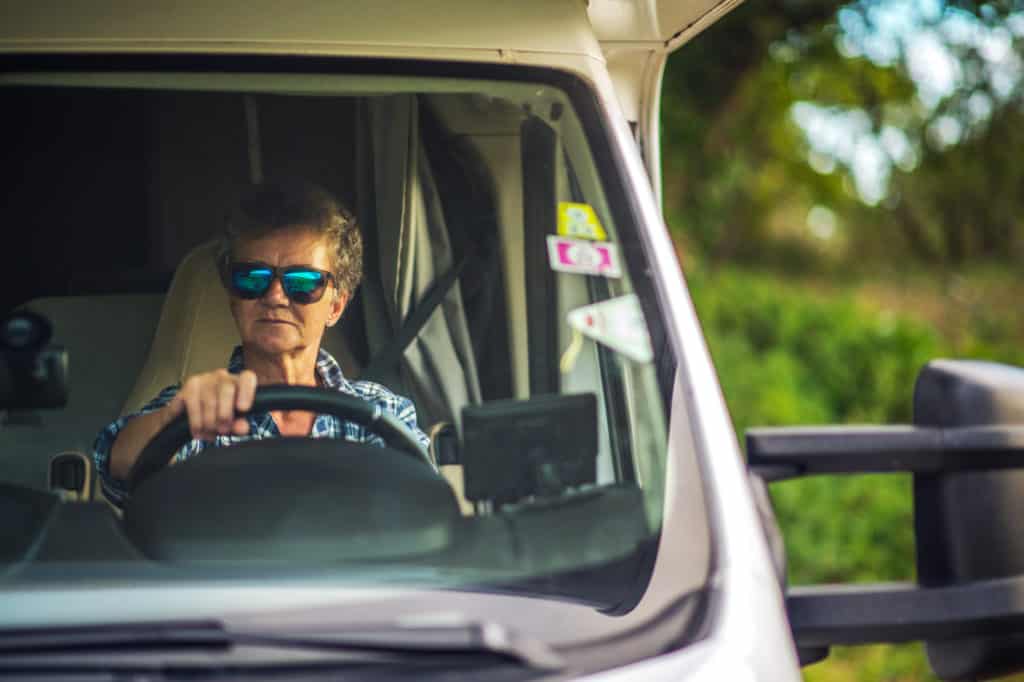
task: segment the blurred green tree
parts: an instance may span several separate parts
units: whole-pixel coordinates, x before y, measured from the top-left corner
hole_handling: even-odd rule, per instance
[[[668,61],[663,98],[663,137],[666,215],[687,251],[714,264],[729,261],[790,269],[861,268],[868,262],[899,262],[908,257],[923,263],[957,266],[969,261],[1008,261],[1018,256],[1024,243],[1024,163],[1017,162],[1017,143],[1024,135],[1024,99],[1020,85],[1024,59],[1024,3],[923,2],[876,0],[848,3],[783,0],[771,3],[746,3]]]
[[[947,0],[862,0],[853,2],[778,0],[742,5],[669,60],[663,89],[662,132],[665,212],[687,267],[688,280],[738,435],[751,425],[909,421],[914,375],[927,359],[944,354],[1024,363],[1024,316],[1017,301],[1024,292],[1012,267],[1024,251],[1024,163],[1016,160],[1024,138],[1024,0],[982,3]],[[812,477],[773,486],[772,499],[785,538],[791,582],[913,580],[913,520],[909,476]],[[847,648],[806,671],[807,680],[933,680],[920,646]]]

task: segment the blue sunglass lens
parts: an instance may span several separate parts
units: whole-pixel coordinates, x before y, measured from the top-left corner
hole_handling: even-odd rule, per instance
[[[232,274],[232,283],[234,287],[240,294],[252,296],[262,296],[268,289],[274,273],[270,269],[264,268],[258,269],[235,270]]]
[[[297,294],[306,295],[313,294],[317,289],[323,285],[324,277],[322,273],[314,271],[294,271],[283,274],[282,279],[284,288],[287,294],[292,295]]]

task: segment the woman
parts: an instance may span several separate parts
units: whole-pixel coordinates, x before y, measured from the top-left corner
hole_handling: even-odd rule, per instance
[[[165,426],[181,414],[187,414],[193,440],[173,455],[177,463],[213,446],[223,446],[247,440],[284,436],[329,437],[383,445],[383,441],[363,426],[334,417],[301,411],[278,411],[239,417],[251,407],[257,386],[264,384],[284,384],[334,389],[375,403],[404,421],[426,447],[429,439],[417,427],[414,407],[411,401],[376,383],[345,380],[337,361],[319,346],[325,330],[338,322],[361,276],[362,241],[353,217],[322,189],[303,183],[257,185],[244,197],[230,219],[222,241],[219,258],[222,279],[230,295],[230,307],[242,342],[228,361],[227,368],[191,376],[181,384],[168,387],[137,413],[116,420],[101,432],[95,444],[94,457],[106,496],[118,506],[126,499],[123,482],[145,445]]]

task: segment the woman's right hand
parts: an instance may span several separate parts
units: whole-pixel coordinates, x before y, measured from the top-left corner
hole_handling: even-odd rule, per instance
[[[165,424],[186,412],[192,437],[203,440],[212,440],[219,435],[246,435],[249,431],[249,423],[245,418],[239,417],[238,413],[248,411],[252,406],[257,384],[256,374],[250,370],[244,370],[237,374],[233,374],[223,369],[194,375],[185,380],[175,397],[162,410]]]
[[[222,369],[189,377],[172,400],[163,408],[128,420],[112,444],[109,466],[111,474],[118,479],[126,478],[142,450],[161,429],[183,413],[187,414],[192,437],[211,441],[218,435],[246,435],[249,431],[248,421],[237,414],[250,410],[253,403],[257,382],[256,374],[250,370],[244,370],[238,374],[232,374]]]

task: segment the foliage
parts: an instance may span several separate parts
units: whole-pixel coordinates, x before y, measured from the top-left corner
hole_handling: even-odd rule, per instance
[[[893,179],[891,209],[877,227],[902,236],[906,247],[931,262],[955,265],[980,257],[1013,262],[1024,256],[1022,209],[1022,189],[1024,185],[1024,164],[1020,163],[1019,154],[1024,142],[1024,101],[1001,109],[988,120],[982,133],[972,135],[959,144],[946,148],[926,144],[919,167],[897,174]]]
[[[930,358],[948,354],[1022,361],[1015,324],[997,324],[1016,299],[1011,273],[974,275],[960,287],[974,292],[969,299],[989,300],[991,291],[1010,295],[1009,305],[971,305],[961,317],[962,326],[940,333],[938,324],[889,310],[893,301],[873,280],[870,302],[853,298],[854,283],[832,289],[815,282],[734,268],[710,270],[695,265],[688,269],[688,281],[738,435],[750,426],[863,422],[909,422],[913,382],[917,371]],[[913,518],[909,475],[873,475],[849,477],[819,477],[776,484],[772,490],[773,503],[786,543],[790,584],[908,580],[914,579]],[[806,668],[805,677],[813,682],[844,682],[856,680],[933,680],[919,644],[895,646],[837,648],[825,662]],[[930,288],[926,279],[916,281],[915,310],[928,310],[937,306],[921,304]]]
[[[847,295],[816,296],[799,285],[787,285],[779,278],[737,269],[724,269],[713,272],[690,271],[688,281],[719,369],[725,394],[736,398],[730,406],[736,427],[741,431],[752,424],[751,418],[756,415],[761,425],[824,422],[856,422],[873,423],[909,421],[911,392],[916,373],[925,362],[939,353],[941,347],[934,331],[919,322],[866,310]]]
[[[706,334],[732,418],[739,435],[753,425],[909,422],[913,383],[920,366],[939,353],[940,344],[934,332],[921,323],[871,312],[844,296],[815,299],[799,286],[787,285],[772,277],[727,269],[714,274],[694,273],[689,278],[692,295]],[[912,578],[913,561],[912,522],[908,476],[866,476],[862,477],[821,477],[775,485],[772,493],[777,515],[785,536],[791,582],[798,583]]]
[[[669,59],[661,98],[664,211],[680,250],[737,432],[753,425],[909,421],[914,376],[923,362],[937,354],[1024,363],[1024,310],[1019,310],[1024,287],[1013,272],[1024,251],[1024,96],[1024,7],[1019,0],[815,0],[781,0],[743,4]],[[786,541],[792,583],[913,579],[913,542],[909,476],[811,478],[773,486],[773,499]],[[838,649],[827,662],[807,669],[806,678],[819,681],[932,679],[919,646]],[[921,59],[920,36],[929,35],[934,49]]]
[[[783,0],[777,3],[746,3],[670,59],[665,78],[662,115],[665,209],[680,241],[713,263],[736,262],[778,267],[863,269],[865,265],[911,259],[921,263],[957,267],[970,262],[1011,262],[1024,252],[1024,166],[1016,159],[1024,128],[1024,94],[1021,87],[1024,32],[1020,3],[914,2],[907,0],[861,0],[848,3]],[[903,35],[880,35],[881,17],[894,13],[913,21],[913,31],[932,34],[951,63],[951,89],[935,91]],[[808,138],[806,119],[840,121],[846,138],[826,143]],[[817,206],[834,224],[816,234],[808,215]],[[891,54],[876,54],[864,47],[881,42]],[[865,176],[874,176],[875,190],[864,190]],[[876,166],[864,172],[865,158]]]

